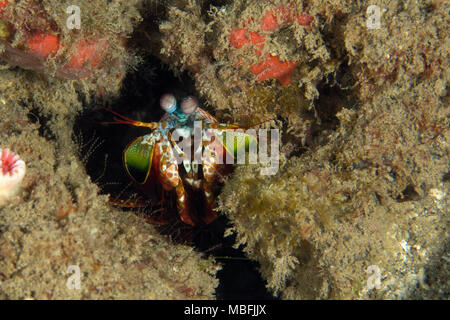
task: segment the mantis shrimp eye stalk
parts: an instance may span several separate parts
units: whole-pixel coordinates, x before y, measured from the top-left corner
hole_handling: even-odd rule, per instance
[[[190,96],[183,99],[182,103],[179,107],[176,100],[173,94],[164,94],[160,100],[160,105],[163,110],[170,114],[174,117],[179,121],[184,122],[188,119],[188,116],[196,111],[198,107],[198,101],[194,97]]]
[[[160,101],[160,105],[163,110],[170,114],[171,113],[173,113],[177,108],[177,103],[175,97],[171,94],[165,94],[161,97]]]
[[[20,184],[24,177],[26,170],[25,162],[21,160],[20,157],[6,148],[7,149],[0,149],[0,206],[4,205],[18,192]]]
[[[181,107],[182,112],[186,114],[190,114],[194,113],[197,109],[199,105],[198,101],[195,97],[189,96],[190,97],[186,97],[182,102],[180,107]]]

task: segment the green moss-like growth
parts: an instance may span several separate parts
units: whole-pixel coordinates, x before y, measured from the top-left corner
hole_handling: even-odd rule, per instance
[[[72,1],[60,1],[46,0],[42,1],[28,0],[22,0],[8,5],[5,10],[8,18],[8,25],[11,30],[15,30],[13,38],[8,40],[15,49],[26,51],[26,40],[32,32],[49,33],[58,36],[62,45],[55,56],[49,56],[45,61],[46,68],[43,73],[30,70],[25,70],[9,65],[5,62],[0,74],[0,87],[1,97],[7,104],[22,101],[44,117],[49,118],[49,124],[54,134],[58,136],[58,142],[63,146],[70,146],[72,133],[68,128],[72,127],[75,117],[82,109],[82,102],[81,97],[89,102],[92,96],[111,98],[118,94],[121,83],[133,58],[133,53],[126,51],[125,40],[140,19],[140,15],[136,7],[139,1],[124,1],[85,0],[77,1],[76,5],[80,7],[81,13],[81,29],[67,29],[66,24],[69,14],[65,13],[68,6],[73,5]],[[108,44],[98,64],[92,68],[92,73],[86,78],[72,80],[58,77],[54,74],[55,67],[67,62],[75,45],[81,39],[89,40],[104,39]],[[35,17],[42,16],[41,20]],[[27,24],[31,30],[26,29]],[[50,24],[52,29],[48,30]]]
[[[271,119],[282,130],[284,160],[276,176],[258,176],[259,168],[241,167],[227,183],[221,196],[220,208],[231,218],[240,243],[245,243],[249,256],[261,263],[261,271],[271,289],[285,298],[405,298],[413,295],[413,287],[425,288],[424,275],[427,265],[433,264],[442,252],[448,188],[448,163],[449,115],[447,90],[448,72],[448,4],[442,1],[420,1],[414,5],[396,0],[380,0],[381,29],[367,29],[367,3],[340,1],[297,0],[263,1],[231,1],[220,7],[205,7],[203,1],[180,1],[169,3],[167,17],[161,28],[164,37],[162,56],[176,68],[190,71],[198,90],[207,101],[214,114],[225,121],[252,124]],[[284,87],[274,79],[259,82],[250,69],[267,53],[298,63],[290,83]],[[289,6],[314,18],[309,26],[288,22],[275,31],[261,30],[260,20],[272,9]],[[266,38],[263,48],[248,43],[240,48],[232,47],[229,37],[231,30],[241,27]],[[367,268],[372,265],[379,266],[383,280],[381,290],[367,289]],[[427,296],[440,297],[438,292],[424,289]],[[288,151],[302,149],[304,154]]]
[[[0,209],[0,299],[212,299],[218,282],[214,275],[219,268],[211,258],[206,259],[190,247],[172,244],[166,237],[161,236],[152,225],[145,223],[132,213],[114,209],[108,203],[108,195],[99,195],[99,187],[94,184],[86,173],[83,165],[75,155],[76,146],[72,143],[59,148],[57,143],[40,135],[40,130],[52,131],[28,120],[26,109],[14,103],[5,104],[0,100],[0,148],[8,147],[18,153],[28,167],[18,197]],[[81,272],[80,289],[69,289],[66,284],[74,272],[68,270],[68,266],[78,266]]]
[[[249,256],[261,263],[261,271],[271,290],[285,298],[406,298],[417,295],[414,290],[419,289],[423,297],[443,298],[441,294],[424,283],[428,266],[435,264],[443,253],[448,211],[448,181],[443,178],[448,173],[449,110],[446,89],[448,56],[446,51],[445,22],[448,17],[448,5],[441,2],[428,4],[424,1],[416,6],[401,5],[398,1],[386,1],[379,4],[383,13],[381,30],[368,30],[365,25],[365,6],[351,7],[341,4],[333,9],[318,1],[309,1],[310,7],[331,27],[338,19],[340,24],[327,35],[328,43],[337,52],[343,52],[350,63],[349,71],[356,80],[353,91],[349,91],[359,102],[355,105],[341,105],[336,108],[338,125],[335,130],[329,131],[323,143],[298,156],[283,160],[279,172],[274,176],[260,176],[258,167],[241,167],[226,184],[221,196],[220,207],[231,219],[238,236],[238,244],[244,243]],[[368,285],[368,266],[377,266],[381,274],[381,287],[375,290]],[[264,89],[251,89],[266,101]],[[430,46],[424,47],[424,38]]]
[[[401,297],[402,291],[418,278],[406,280],[398,273],[404,268],[418,271],[423,268],[437,249],[445,231],[445,210],[435,204],[430,192],[435,187],[446,190],[441,180],[448,163],[444,143],[448,134],[429,144],[422,144],[417,138],[416,132],[407,125],[410,121],[408,114],[397,105],[398,111],[391,111],[391,104],[384,102],[384,98],[364,106],[360,115],[352,111],[344,110],[339,115],[342,126],[331,138],[328,144],[304,155],[283,160],[279,172],[274,176],[261,176],[257,167],[241,167],[226,185],[221,196],[220,207],[234,223],[233,229],[238,233],[238,243],[245,243],[248,255],[261,263],[261,272],[268,282],[268,287],[286,298],[347,298],[368,297],[366,268],[371,265],[378,265],[388,284],[382,290],[370,292],[375,297]],[[404,243],[410,243],[414,249],[404,249]],[[377,145],[371,141],[376,134]],[[372,112],[380,116],[372,118]]]
[[[0,209],[0,299],[212,299],[218,282],[215,276],[218,266],[212,259],[206,259],[190,247],[173,244],[153,227],[131,213],[126,213],[109,206],[107,195],[100,195],[99,187],[91,181],[80,158],[86,160],[91,154],[79,154],[78,146],[72,141],[74,119],[82,109],[83,100],[88,100],[102,88],[107,98],[115,95],[128,67],[126,63],[133,54],[125,49],[124,41],[140,18],[136,7],[140,1],[102,0],[81,0],[75,2],[81,9],[82,28],[78,32],[65,28],[67,16],[65,8],[75,3],[71,1],[50,0],[36,1],[8,1],[16,6],[7,8],[14,13],[16,28],[23,27],[20,23],[29,22],[39,30],[51,20],[55,23],[58,34],[68,45],[60,50],[57,56],[45,62],[50,65],[60,58],[65,62],[71,42],[83,38],[106,37],[109,45],[96,71],[87,78],[80,80],[60,79],[47,72],[38,73],[33,70],[25,70],[3,63],[0,72],[0,148],[10,148],[26,162],[27,171],[18,196]],[[67,268],[71,265],[79,266],[81,274],[81,288],[72,290],[65,285],[72,274]],[[18,49],[23,49],[23,33],[16,32],[13,45]],[[36,4],[45,12],[43,19],[36,19]],[[126,64],[113,64],[118,59]]]

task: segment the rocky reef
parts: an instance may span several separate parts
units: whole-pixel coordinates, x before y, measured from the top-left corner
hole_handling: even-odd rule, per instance
[[[240,168],[227,183],[221,195],[220,209],[228,215],[238,236],[238,244],[244,244],[249,257],[260,262],[262,275],[274,293],[290,299],[315,298],[384,298],[441,297],[445,289],[436,289],[427,281],[446,254],[448,183],[448,137],[449,114],[447,90],[448,68],[447,5],[437,1],[408,2],[386,1],[379,2],[380,26],[368,27],[368,4],[340,1],[236,1],[209,8],[206,16],[197,2],[187,0],[167,9],[170,20],[159,25],[164,36],[162,54],[178,69],[187,69],[192,73],[199,91],[221,117],[247,125],[269,119],[281,130],[283,160],[279,173],[270,177],[259,175],[259,168],[247,166]],[[381,285],[375,289],[368,282],[373,268],[379,272]]]
[[[335,2],[332,7],[310,1],[306,10],[319,21],[324,46],[330,54],[329,59],[338,61],[312,103],[317,128],[314,136],[300,155],[286,153],[279,173],[273,177],[259,176],[256,168],[240,168],[223,190],[220,208],[230,216],[241,243],[246,245],[246,252],[261,263],[261,271],[270,288],[284,298],[294,299],[311,298],[403,298],[444,297],[449,283],[437,289],[430,279],[448,279],[448,273],[436,270],[447,254],[448,198],[448,165],[449,111],[446,87],[448,77],[447,26],[446,4],[436,2],[415,4],[390,1],[378,3],[383,13],[380,29],[369,29],[366,25],[366,5],[350,6],[343,2]],[[369,283],[374,269],[378,271],[381,283],[376,288]],[[282,128],[288,140],[289,124],[285,122]],[[296,80],[291,86],[306,88],[304,83]],[[306,89],[299,99],[310,100]],[[302,106],[298,104],[296,113],[301,118]],[[290,104],[279,102],[280,109]],[[277,85],[275,91],[287,90]],[[297,145],[303,140],[298,136]],[[251,110],[252,103],[246,105]]]
[[[88,101],[96,97],[106,100],[118,97],[121,82],[134,56],[133,51],[125,48],[125,41],[142,18],[137,9],[138,1],[76,1],[81,9],[81,29],[73,31],[66,29],[66,19],[70,16],[65,9],[72,1],[15,1],[9,0],[0,20],[8,26],[9,39],[2,39],[0,82],[0,148],[9,148],[20,156],[27,166],[27,171],[18,194],[0,208],[0,298],[5,299],[212,299],[218,282],[214,275],[219,267],[217,263],[195,251],[190,246],[176,245],[167,237],[162,236],[152,225],[143,223],[135,214],[115,209],[108,204],[108,198],[86,173],[85,163],[92,155],[80,144],[90,144],[89,148],[95,148],[92,141],[75,139],[73,129],[76,118]],[[28,47],[26,39],[38,30],[45,34],[47,25],[52,25],[51,31],[60,39],[61,45],[55,56],[39,57],[31,48],[45,49],[50,45],[44,36],[41,45]],[[100,36],[107,40],[108,45],[100,54],[89,46],[79,49],[76,45],[80,38],[94,39]],[[21,31],[33,17],[38,17],[33,31]],[[79,275],[79,286],[70,280],[73,275]],[[75,71],[82,72],[68,78],[67,72]],[[26,66],[24,61],[33,61],[32,66]],[[9,57],[15,53],[15,62]],[[70,57],[74,50],[77,58]],[[72,60],[71,68],[65,66]]]

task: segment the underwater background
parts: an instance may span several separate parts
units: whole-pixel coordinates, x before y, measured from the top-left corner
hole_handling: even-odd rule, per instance
[[[449,65],[449,2],[438,0],[399,1],[293,0],[0,0],[0,150],[10,149],[26,164],[26,173],[16,187],[9,189],[6,159],[0,162],[0,299],[442,299],[449,298],[449,102],[447,89]],[[161,95],[171,92],[179,99],[192,94],[199,99],[201,107],[222,123],[277,129],[280,133],[279,166],[274,175],[261,174],[262,164],[235,165],[233,172],[217,185],[215,208],[219,217],[213,222],[190,226],[183,223],[176,212],[175,195],[169,193],[159,208],[160,194],[142,194],[130,181],[121,158],[124,150],[133,140],[148,133],[150,129],[104,123],[117,119],[104,106],[128,118],[146,122],[158,122],[164,114],[159,105]],[[191,211],[200,217],[205,207],[202,197],[195,195]],[[145,200],[146,206],[120,206],[119,200]],[[161,212],[168,216],[161,224],[154,221]]]

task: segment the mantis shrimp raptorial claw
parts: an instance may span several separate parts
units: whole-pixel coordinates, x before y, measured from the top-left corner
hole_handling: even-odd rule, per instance
[[[129,119],[109,109],[105,108],[121,119],[104,124],[127,124],[140,127],[146,127],[152,131],[148,134],[137,138],[128,145],[124,152],[123,160],[126,171],[133,181],[145,190],[150,190],[149,185],[158,186],[165,192],[175,191],[177,200],[177,206],[180,218],[184,223],[193,226],[197,224],[200,220],[207,224],[213,221],[217,215],[214,208],[216,185],[229,170],[226,160],[233,158],[238,149],[248,149],[250,143],[256,143],[256,138],[250,134],[236,132],[240,127],[236,125],[219,123],[215,118],[200,107],[197,99],[191,96],[186,97],[179,106],[174,96],[170,94],[166,94],[161,97],[160,102],[161,107],[166,113],[159,122],[146,123]],[[242,138],[240,143],[234,143],[230,146],[224,143],[225,136],[230,132],[235,132]],[[203,192],[203,205],[193,203],[194,199],[191,193],[196,190]],[[198,212],[204,207],[202,214]]]

